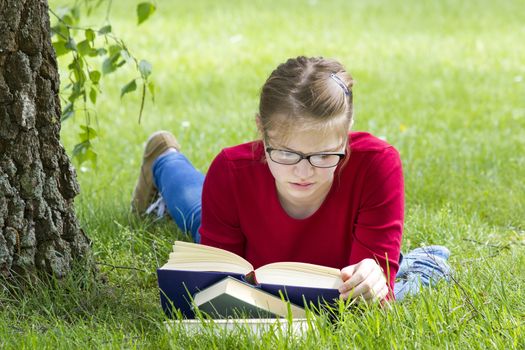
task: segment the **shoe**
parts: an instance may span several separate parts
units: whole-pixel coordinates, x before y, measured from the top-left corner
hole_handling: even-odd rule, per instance
[[[154,184],[153,178],[152,167],[155,160],[163,153],[170,148],[175,148],[176,150],[180,150],[180,146],[175,137],[170,133],[166,131],[157,131],[150,136],[146,143],[139,177],[134,190],[131,203],[131,211],[137,215],[141,215],[145,214],[148,207],[154,201],[157,190]]]

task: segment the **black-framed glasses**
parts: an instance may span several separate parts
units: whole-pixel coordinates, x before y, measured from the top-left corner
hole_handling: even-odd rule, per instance
[[[326,152],[306,154],[299,152],[287,150],[277,149],[271,147],[267,147],[266,152],[268,153],[271,160],[276,163],[286,165],[293,165],[299,163],[303,159],[307,159],[310,164],[315,167],[322,168],[329,168],[337,166],[341,162],[345,156],[345,153],[338,153]]]

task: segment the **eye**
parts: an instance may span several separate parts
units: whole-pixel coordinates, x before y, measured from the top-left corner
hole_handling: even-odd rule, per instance
[[[281,150],[280,150],[276,152],[276,154],[279,158],[291,160],[298,159],[299,157],[299,155],[295,153]]]
[[[340,161],[340,157],[336,154],[316,154],[311,156],[310,160],[313,165],[321,167],[329,167],[336,166],[339,162]]]
[[[321,154],[313,156],[314,158],[315,156],[316,160],[318,160],[322,161],[325,160],[330,159],[335,156],[334,155],[326,154]]]

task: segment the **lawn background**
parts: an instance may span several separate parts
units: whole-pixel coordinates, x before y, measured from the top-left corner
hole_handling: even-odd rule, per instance
[[[218,348],[349,348],[525,348],[525,267],[525,45],[525,6],[522,1],[200,1],[157,1],[157,10],[151,19],[137,28],[135,10],[138,1],[113,1],[111,23],[116,34],[122,37],[136,57],[150,60],[157,89],[155,104],[147,100],[142,124],[138,125],[139,94],[120,97],[120,88],[138,74],[128,67],[105,78],[94,122],[101,134],[96,144],[98,165],[84,164],[77,169],[82,193],[75,202],[82,226],[92,240],[97,262],[128,268],[99,267],[107,274],[108,284],[92,284],[77,276],[65,282],[67,287],[36,291],[15,297],[0,293],[0,348],[38,347],[155,348],[199,347]],[[386,139],[400,151],[404,167],[406,194],[406,215],[403,250],[430,244],[444,244],[452,250],[451,264],[455,270],[454,281],[395,306],[391,312],[374,309],[345,313],[338,327],[297,339],[268,335],[257,339],[242,331],[229,335],[207,334],[197,338],[165,332],[162,326],[163,316],[158,303],[155,268],[166,260],[172,241],[182,236],[171,222],[139,222],[128,214],[130,196],[140,167],[143,143],[150,133],[161,128],[172,131],[181,142],[184,153],[204,172],[219,149],[256,138],[255,123],[259,90],[272,69],[287,58],[299,55],[333,57],[339,59],[355,77],[355,130],[364,130]],[[63,123],[62,140],[70,155],[85,118],[80,115]],[[103,25],[104,12],[84,18],[83,24]],[[61,74],[65,80],[68,58],[60,58]],[[52,9],[65,2],[51,1]]]

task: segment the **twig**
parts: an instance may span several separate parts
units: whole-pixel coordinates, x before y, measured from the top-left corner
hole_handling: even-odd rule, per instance
[[[88,27],[83,27],[73,26],[64,21],[63,19],[50,8],[49,7],[49,12],[54,16],[58,19],[57,20],[63,24],[69,29],[76,30],[86,30],[90,28]],[[69,39],[65,37],[61,35],[63,38],[67,39]],[[60,35],[59,32],[58,34]]]
[[[146,92],[146,86],[147,80],[143,78],[143,82],[141,98],[141,102],[139,114],[138,123],[140,126],[144,108]]]
[[[468,238],[464,238],[463,240],[478,244],[479,245],[487,246],[500,249],[509,249],[511,245],[512,244],[508,243],[504,245],[492,244],[480,242],[476,240]]]
[[[108,6],[106,10],[106,19],[105,17],[106,22],[109,22],[110,14],[112,6],[112,0],[109,0],[108,2]]]
[[[126,266],[119,266],[101,262],[95,262],[95,264],[100,265],[107,266],[113,268],[110,270],[119,269],[123,269],[139,271],[144,272],[149,272],[145,270],[138,268]]]
[[[12,333],[25,333],[24,329],[21,328],[16,326],[11,325],[10,327],[14,332]]]
[[[469,262],[484,260],[489,258],[493,258],[498,256],[499,254],[499,252],[486,256],[477,258],[473,258],[461,260],[462,263]]]

